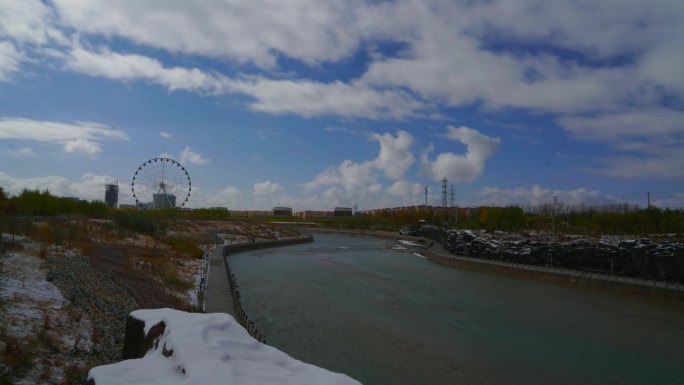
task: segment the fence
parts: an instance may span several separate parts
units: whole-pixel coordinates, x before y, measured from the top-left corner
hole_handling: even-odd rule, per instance
[[[236,312],[238,322],[247,330],[250,335],[262,343],[266,343],[265,339],[258,330],[254,322],[250,320],[243,308],[240,298],[239,284],[237,282],[235,275],[231,272],[228,260],[228,256],[233,253],[251,250],[313,242],[313,238],[310,234],[300,237],[275,240],[247,242],[225,245],[223,249],[224,261],[229,281],[232,299]]]
[[[205,297],[208,283],[208,279],[210,266],[210,260],[216,246],[215,246],[208,250],[204,253],[200,267],[200,281],[198,289],[198,305],[201,311],[205,313]]]

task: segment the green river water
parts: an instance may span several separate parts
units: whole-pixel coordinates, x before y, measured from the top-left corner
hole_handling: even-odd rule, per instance
[[[239,284],[244,309],[270,344],[301,360],[338,372],[345,373],[367,385],[514,384],[684,384],[684,306],[675,303],[646,300],[574,288],[562,287],[462,270],[434,264],[405,250],[391,250],[394,242],[376,238],[344,235],[314,234],[314,243],[235,254],[227,258]]]

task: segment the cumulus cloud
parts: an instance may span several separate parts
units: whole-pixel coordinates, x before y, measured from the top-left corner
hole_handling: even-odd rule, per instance
[[[79,180],[73,180],[60,176],[55,175],[42,177],[22,178],[15,177],[7,173],[0,171],[0,184],[5,190],[14,195],[20,194],[23,189],[36,190],[48,190],[52,194],[58,196],[74,197],[89,200],[98,200],[103,201],[105,192],[104,187],[106,183],[112,183],[116,178],[106,175],[100,175],[92,173],[86,173],[81,176]],[[119,202],[132,202],[132,196],[129,189],[120,188],[119,193]]]
[[[200,188],[193,188],[193,194],[188,203],[190,207],[226,207],[230,209],[240,209],[244,208],[244,202],[242,201],[243,195],[240,190],[232,186],[229,186],[210,193],[206,193]]]
[[[423,186],[418,183],[413,183],[405,180],[397,181],[387,188],[387,192],[393,196],[402,197],[417,197],[424,193]]]
[[[347,159],[342,162],[336,167],[329,167],[325,170],[317,175],[313,180],[305,185],[306,190],[310,190],[322,186],[342,185],[346,190],[361,190],[377,184],[375,176],[373,174],[373,161],[368,161],[357,163]]]
[[[194,151],[189,147],[185,147],[181,152],[180,157],[182,163],[188,163],[196,165],[207,165],[211,160],[203,156],[199,153]]]
[[[396,136],[386,133],[381,135],[376,133],[372,134],[372,138],[378,141],[380,145],[380,151],[378,156],[374,162],[375,166],[383,171],[386,177],[395,180],[403,178],[406,172],[415,162],[415,157],[410,150],[414,140],[412,136],[406,132],[399,130]]]
[[[279,183],[268,180],[267,181],[255,183],[253,187],[253,195],[258,197],[262,197],[271,196],[278,194],[284,191],[284,189]]]
[[[591,205],[621,202],[618,198],[601,194],[599,191],[585,188],[580,188],[572,190],[556,190],[542,187],[538,183],[530,187],[519,187],[510,189],[502,188],[486,187],[474,193],[482,199],[481,204],[511,205],[509,204],[536,205],[540,205],[552,203],[555,196],[560,204],[570,206],[584,204]]]
[[[102,151],[101,146],[97,143],[93,141],[86,139],[76,139],[64,142],[64,151],[68,153],[74,153],[72,152],[80,153],[91,156],[94,156]]]
[[[436,181],[446,178],[451,181],[471,181],[482,174],[486,161],[496,150],[500,142],[500,138],[493,138],[480,133],[479,131],[466,127],[458,127],[448,126],[447,138],[461,142],[466,146],[466,154],[458,154],[451,152],[440,153],[434,160],[430,160],[428,156],[428,151],[422,154],[421,159],[422,170],[427,176]]]
[[[48,143],[56,143],[62,145],[65,152],[70,153],[74,152],[92,156],[102,152],[101,142],[108,140],[129,140],[128,135],[124,132],[99,123],[87,122],[66,123],[46,121],[41,121],[18,118],[0,118],[0,139],[29,140]]]
[[[381,190],[382,186],[378,181],[378,172],[382,172],[387,178],[395,180],[402,179],[407,171],[416,161],[411,149],[414,139],[409,133],[399,130],[395,136],[389,133],[380,134],[374,133],[370,135],[370,139],[378,142],[380,146],[379,154],[375,159],[357,163],[348,159],[343,161],[336,167],[330,167],[319,174],[311,181],[306,184],[305,189],[310,190],[322,186],[340,185],[347,191],[355,191],[361,193],[375,193]]]

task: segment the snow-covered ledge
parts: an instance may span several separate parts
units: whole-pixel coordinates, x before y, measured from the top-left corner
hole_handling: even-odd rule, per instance
[[[229,314],[217,313],[209,314],[191,313],[170,309],[150,309],[131,312],[127,325],[126,355],[145,355],[140,358],[128,359],[118,363],[91,368],[87,383],[96,385],[123,384],[149,385],[192,384],[202,385],[223,384],[233,385],[242,384],[264,385],[275,384],[361,385],[346,375],[336,373],[299,361],[276,349],[254,339]],[[132,343],[137,338],[138,343]]]

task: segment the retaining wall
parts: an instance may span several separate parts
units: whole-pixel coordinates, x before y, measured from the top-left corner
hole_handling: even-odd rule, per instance
[[[457,256],[446,257],[425,250],[420,253],[433,262],[448,266],[511,277],[531,280],[553,284],[584,287],[596,290],[615,292],[645,297],[679,301],[684,302],[684,289],[678,285],[676,287],[671,284],[598,274],[585,273],[569,270],[517,264]]]
[[[273,247],[278,247],[313,242],[313,238],[310,234],[301,237],[269,241],[263,241],[234,244],[225,245],[223,250],[224,262],[229,281],[231,293],[237,317],[237,321],[248,331],[251,336],[263,343],[267,342],[259,332],[254,322],[250,320],[248,316],[241,306],[239,286],[235,276],[230,270],[230,266],[228,262],[228,256],[234,253]]]

